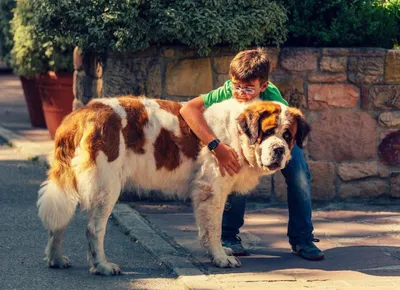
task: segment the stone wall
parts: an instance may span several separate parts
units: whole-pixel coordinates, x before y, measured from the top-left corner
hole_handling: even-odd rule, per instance
[[[357,198],[400,197],[400,50],[392,50],[369,48],[270,48],[271,70],[270,80],[277,85],[285,99],[293,106],[300,108],[306,115],[312,127],[312,132],[305,152],[312,176],[312,191],[314,200],[337,200]],[[228,78],[229,64],[236,52],[226,48],[215,49],[208,57],[200,57],[191,49],[179,47],[153,47],[145,51],[134,54],[113,54],[102,65],[90,56],[81,59],[78,49],[75,53],[75,107],[79,106],[88,102],[91,98],[116,96],[122,94],[145,94],[152,97],[184,101],[222,85]],[[273,176],[265,177],[261,187],[254,192],[253,196],[278,200],[286,200],[285,180],[279,172]]]

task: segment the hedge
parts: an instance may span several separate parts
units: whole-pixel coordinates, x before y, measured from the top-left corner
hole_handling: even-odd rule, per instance
[[[41,36],[43,41],[54,40],[67,37],[69,42],[80,47],[85,51],[90,51],[103,55],[110,51],[120,52],[142,50],[152,45],[173,44],[183,44],[197,49],[200,54],[208,54],[211,48],[220,45],[228,45],[237,50],[256,45],[315,46],[334,46],[338,47],[363,46],[391,48],[398,44],[400,36],[400,0],[235,0],[118,0],[43,0],[32,2],[35,12],[33,23],[37,34]]]
[[[10,21],[12,18],[12,11],[15,6],[15,0],[0,0],[0,57],[5,58],[3,59],[8,59],[8,55],[12,47],[13,42],[12,41],[12,36],[10,28]]]
[[[333,47],[366,46],[390,48],[399,43],[400,31],[400,0],[332,0],[328,1],[324,0],[281,0],[281,3],[287,7],[289,18],[288,27],[289,33],[286,45],[309,46],[335,46]]]
[[[36,20],[36,26],[43,35],[56,38],[62,35],[69,35],[72,43],[86,50],[102,53],[109,51],[133,51],[147,48],[153,44],[183,44],[197,49],[200,54],[207,54],[214,45],[230,45],[236,49],[243,49],[252,45],[280,45],[286,40],[287,30],[285,24],[287,20],[286,11],[283,6],[272,0],[240,0],[236,1],[228,0],[143,0],[129,1],[93,0],[46,0],[35,2]]]

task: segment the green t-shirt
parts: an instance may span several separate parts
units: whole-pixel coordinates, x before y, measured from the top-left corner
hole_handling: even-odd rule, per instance
[[[201,94],[204,104],[206,108],[210,107],[213,103],[218,103],[231,98],[232,97],[231,80],[227,80],[224,85],[219,88],[213,90],[207,94]],[[277,101],[282,103],[288,105],[287,101],[283,99],[277,87],[269,81],[267,89],[264,92],[260,93],[261,100],[268,101]]]

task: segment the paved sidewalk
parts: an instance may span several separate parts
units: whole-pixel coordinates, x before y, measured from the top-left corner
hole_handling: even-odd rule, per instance
[[[313,218],[316,237],[322,240],[317,245],[325,251],[326,259],[319,262],[309,262],[291,254],[286,235],[286,230],[288,214],[285,205],[249,204],[246,214],[246,220],[241,235],[243,242],[252,255],[241,258],[242,267],[234,269],[219,269],[213,266],[198,242],[196,228],[189,204],[176,202],[154,203],[148,202],[120,203],[116,206],[113,215],[120,225],[120,229],[124,231],[174,271],[185,284],[187,289],[355,289],[400,289],[400,205],[333,204],[315,207]],[[43,159],[51,148],[52,142],[46,130],[31,128],[18,78],[0,75],[0,136],[8,140],[29,158],[37,156]]]

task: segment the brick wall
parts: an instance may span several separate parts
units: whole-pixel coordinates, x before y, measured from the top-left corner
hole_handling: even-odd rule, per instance
[[[277,85],[285,99],[293,106],[300,108],[306,115],[312,127],[312,132],[305,152],[312,175],[313,200],[336,200],[356,198],[400,197],[400,50],[391,50],[371,48],[269,48],[272,69],[270,80]],[[145,94],[152,97],[184,101],[222,85],[228,78],[229,64],[236,52],[226,48],[215,49],[209,57],[200,57],[191,49],[180,47],[153,47],[145,51],[134,54],[112,54],[102,65],[90,56],[81,59],[78,49],[75,53],[75,106],[87,103],[91,98],[116,96],[122,94]],[[265,177],[261,187],[254,192],[253,197],[268,198],[272,200],[286,200],[285,182],[283,176],[279,173],[274,176]]]

